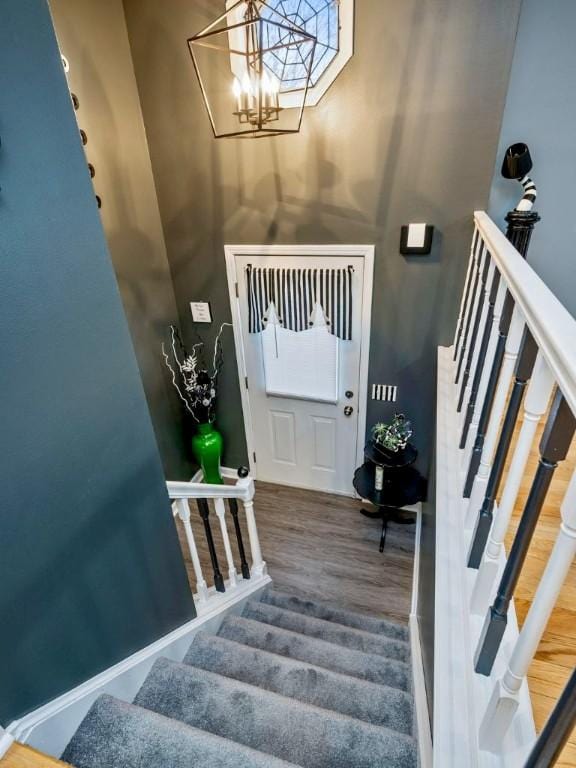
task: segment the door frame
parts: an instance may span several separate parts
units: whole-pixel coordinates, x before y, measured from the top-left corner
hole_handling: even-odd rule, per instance
[[[371,245],[355,245],[335,244],[333,245],[224,245],[228,287],[239,382],[250,473],[257,480],[257,461],[254,460],[255,448],[248,390],[243,384],[247,377],[242,336],[240,305],[236,287],[238,280],[235,257],[251,255],[277,257],[285,256],[306,257],[360,257],[364,259],[362,296],[361,332],[357,434],[356,443],[356,459],[357,467],[364,462],[364,443],[366,427],[368,394],[368,382],[375,246]]]

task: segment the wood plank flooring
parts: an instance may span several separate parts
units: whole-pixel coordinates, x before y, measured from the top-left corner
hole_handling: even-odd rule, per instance
[[[362,503],[349,498],[258,482],[256,487],[255,510],[262,551],[275,586],[300,595],[328,601],[354,610],[386,616],[407,623],[410,609],[415,525],[389,524],[385,553],[378,552],[381,526],[379,521],[366,518],[359,513]],[[192,523],[205,575],[211,574],[210,561],[201,522],[192,506]],[[217,518],[212,513],[211,518],[221,571],[227,576],[224,552]],[[191,585],[194,589],[194,576],[180,525],[179,532]],[[245,545],[248,551],[248,538],[242,514],[240,515]],[[231,523],[229,529],[235,554],[237,550]]]
[[[533,662],[528,677],[537,731],[541,731],[576,664],[576,563],[573,563]],[[549,490],[516,592],[515,601],[519,623],[523,624],[558,533],[560,522],[560,506],[576,464],[576,439],[565,462],[559,465]],[[506,544],[509,552],[539,459],[538,447],[539,439],[543,430],[541,426],[530,457],[528,469],[523,481]],[[576,768],[576,731],[566,746],[558,763],[558,768]],[[510,455],[514,452],[515,440]]]
[[[26,746],[18,744],[14,744],[4,758],[0,760],[0,768],[65,768],[67,764],[46,755]]]

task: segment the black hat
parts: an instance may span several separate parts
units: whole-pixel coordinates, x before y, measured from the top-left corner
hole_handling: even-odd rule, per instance
[[[525,143],[518,142],[512,145],[506,150],[502,167],[502,177],[509,179],[521,179],[531,170],[533,165],[528,147]]]

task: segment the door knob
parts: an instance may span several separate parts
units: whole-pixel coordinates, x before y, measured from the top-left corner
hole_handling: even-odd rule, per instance
[[[344,415],[348,417],[352,415],[353,411],[353,407],[351,406],[346,406],[344,409]]]

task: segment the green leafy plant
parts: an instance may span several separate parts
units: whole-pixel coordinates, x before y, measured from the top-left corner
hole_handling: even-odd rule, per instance
[[[405,418],[405,414],[395,414],[391,423],[387,424],[380,422],[375,424],[372,429],[372,436],[375,442],[380,446],[391,452],[397,452],[405,448],[412,434],[412,429],[411,422]]]

